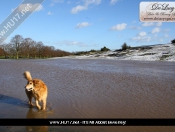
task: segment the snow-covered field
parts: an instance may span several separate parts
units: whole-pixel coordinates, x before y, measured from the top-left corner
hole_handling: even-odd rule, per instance
[[[175,45],[171,44],[157,44],[159,45],[148,46],[144,46],[132,48],[130,50],[122,51],[117,50],[113,51],[104,52],[100,53],[99,52],[95,53],[91,53],[87,55],[75,56],[76,55],[72,56],[64,57],[62,58],[67,58],[84,59],[108,59],[125,60],[133,60],[150,61],[175,61]]]

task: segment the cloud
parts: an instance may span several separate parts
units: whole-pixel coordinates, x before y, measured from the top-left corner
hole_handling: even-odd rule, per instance
[[[67,40],[62,40],[64,41],[60,41],[55,44],[62,45],[72,46],[85,47],[86,47],[90,46],[82,42],[75,41]]]
[[[36,9],[35,11],[38,11],[43,10],[43,6],[41,5],[39,5]]]
[[[68,1],[67,4],[71,4],[71,1]]]
[[[162,22],[156,22],[158,23],[154,22],[145,22],[141,25],[144,26],[154,26],[154,25],[159,27],[162,26]]]
[[[144,26],[153,26],[155,24],[152,22],[145,22],[141,25]]]
[[[162,22],[157,22],[156,26],[162,26]]]
[[[159,42],[163,42],[164,40],[160,38],[161,39],[158,39]]]
[[[112,5],[113,5],[117,2],[121,0],[119,0],[111,0],[110,3]]]
[[[159,42],[163,42],[164,41],[163,37],[166,38],[170,36],[166,36],[166,33],[165,36],[159,36],[159,38],[156,34],[152,40],[155,41]]]
[[[81,11],[86,10],[87,10],[90,4],[94,4],[97,5],[101,3],[101,0],[84,0],[84,5],[79,5],[75,7],[72,8],[71,12],[72,14],[76,14]]]
[[[137,42],[150,42],[151,41],[151,37],[146,35],[148,34],[147,33],[143,31],[139,33],[138,34],[136,37],[131,38],[131,40],[133,40]]]
[[[163,30],[165,33],[170,31],[171,30],[167,28]]]
[[[76,26],[76,28],[80,28],[89,26],[90,24],[87,22],[81,22],[83,23],[78,23]]]
[[[170,36],[167,34],[165,34],[164,37],[167,38]]]
[[[131,39],[137,42],[150,42],[151,41],[151,37],[149,36],[140,37],[142,36],[138,36],[134,37]]]
[[[47,14],[48,15],[53,15],[53,13],[49,11]]]
[[[22,4],[17,8],[17,12],[21,12],[25,11],[26,13],[26,11],[30,12],[43,10],[43,6],[39,3],[31,4],[32,3],[28,3],[26,4]]]
[[[138,34],[137,36],[130,39],[130,40],[135,41],[138,43],[149,42],[154,42],[152,41],[156,42],[160,42],[164,41],[163,38],[167,38],[170,36],[166,34],[163,35],[165,36],[159,36],[159,38],[157,34],[152,34],[152,36],[148,36],[146,32],[143,31],[139,33]],[[155,27],[155,33],[158,33],[159,29],[158,31]]]
[[[85,6],[90,6],[88,5],[93,4],[97,5],[101,3],[101,0],[85,0]]]
[[[79,6],[75,6],[77,7],[72,8],[71,13],[74,14],[75,14],[83,10],[87,10],[88,8],[85,6],[77,5]]]
[[[153,28],[151,32],[147,33],[144,31],[139,32],[136,36],[130,39],[132,41],[134,41],[138,43],[154,42],[155,43],[163,42],[165,40],[163,39],[168,39],[169,37],[168,33],[166,33],[170,30],[168,28],[163,30],[159,27],[162,26],[162,23],[157,22],[155,23],[146,23],[146,25],[152,25],[157,26]],[[158,34],[162,31],[164,31],[164,35],[162,36],[161,36]]]
[[[135,26],[130,26],[131,29],[136,30],[141,30],[141,27]]]
[[[135,41],[140,43],[141,42],[150,42],[151,41],[151,37],[150,36],[142,37],[138,36],[133,38],[131,39],[133,40],[137,40]]]
[[[148,35],[146,33],[146,32],[143,31],[138,34],[140,37]]]
[[[151,33],[159,33],[160,32],[160,28],[154,28]]]
[[[63,0],[52,0],[51,4],[49,5],[52,6],[53,6],[58,3],[63,3],[65,1]]]
[[[134,20],[133,19],[132,23],[136,23],[138,21]]]
[[[124,30],[126,28],[127,24],[123,23],[122,24],[118,24],[110,28],[112,29],[109,30]]]

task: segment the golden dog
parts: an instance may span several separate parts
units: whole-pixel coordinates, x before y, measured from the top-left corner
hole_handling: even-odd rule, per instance
[[[28,81],[27,85],[25,86],[26,90],[25,90],[29,100],[29,104],[33,106],[32,101],[32,97],[34,97],[36,102],[36,105],[39,110],[41,109],[41,107],[39,104],[39,101],[42,101],[43,103],[43,107],[42,109],[45,110],[46,108],[46,104],[47,96],[48,92],[46,84],[41,80],[39,79],[32,79],[31,75],[29,71],[26,71],[24,74],[25,79],[29,80]]]

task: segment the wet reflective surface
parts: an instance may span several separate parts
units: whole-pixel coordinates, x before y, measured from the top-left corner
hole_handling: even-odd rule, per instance
[[[0,60],[0,118],[175,118],[175,71],[175,62],[151,62],[108,60],[89,60],[67,59],[57,59],[53,60]],[[39,78],[43,80],[48,87],[47,111],[41,114],[36,108],[30,108],[27,103],[27,97],[24,88],[27,82],[23,77],[23,73],[27,70],[30,71],[33,78]],[[11,130],[18,131],[36,131],[40,129],[43,131],[119,131],[132,132],[145,131],[153,131],[166,132],[175,131],[175,127],[98,127],[47,127],[43,126],[42,128],[18,127],[12,127],[8,128],[4,127],[0,127],[1,131]]]

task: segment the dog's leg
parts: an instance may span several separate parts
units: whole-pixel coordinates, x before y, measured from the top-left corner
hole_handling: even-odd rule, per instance
[[[32,96],[30,96],[29,99],[29,103],[31,106],[35,106],[34,105],[32,102]]]
[[[36,101],[36,105],[39,110],[41,109],[41,106],[39,104],[37,98]]]
[[[43,104],[43,108],[41,109],[46,110],[46,99],[44,99],[42,100]]]
[[[33,98],[32,94],[33,93],[31,93],[26,90],[26,93],[29,100],[29,105],[34,106],[32,103],[32,96]]]
[[[34,106],[34,105],[31,101],[30,99],[29,104],[29,105]]]

